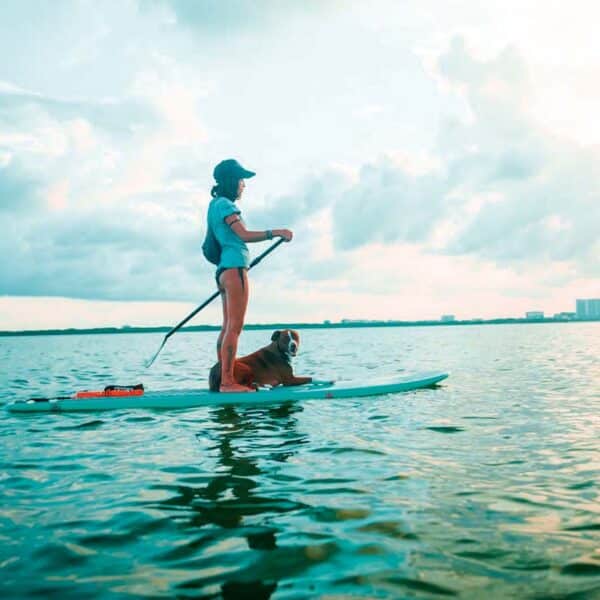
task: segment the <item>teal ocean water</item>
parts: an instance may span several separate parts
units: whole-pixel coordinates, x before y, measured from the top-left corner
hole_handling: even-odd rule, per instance
[[[85,598],[600,598],[600,322],[563,324],[324,330],[304,330],[295,372],[342,379],[370,378],[417,370],[449,370],[452,376],[438,388],[358,400],[309,401],[268,407],[212,408],[172,411],[125,410],[87,414],[3,415],[0,424],[0,596],[7,598],[46,597]],[[149,390],[203,386],[213,359],[216,333],[177,333],[149,372],[142,365],[157,348],[162,335],[146,334],[0,338],[0,397],[9,398],[56,394],[114,383],[144,383]],[[271,332],[251,331],[242,334],[241,354],[266,344]]]

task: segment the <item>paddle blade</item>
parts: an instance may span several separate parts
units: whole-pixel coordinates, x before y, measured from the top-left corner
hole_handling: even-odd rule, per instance
[[[150,361],[146,361],[145,363],[145,367],[148,368],[152,365],[164,347],[167,340],[167,337],[165,337],[162,342],[158,350],[151,359]]]

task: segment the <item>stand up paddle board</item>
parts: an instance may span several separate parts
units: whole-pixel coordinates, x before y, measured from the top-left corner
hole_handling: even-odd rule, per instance
[[[303,400],[322,400],[342,398],[356,398],[408,391],[432,386],[448,377],[447,373],[433,372],[426,372],[374,380],[365,385],[358,382],[315,382],[298,386],[285,387],[281,386],[248,393],[227,393],[211,392],[205,389],[187,390],[145,391],[141,385],[133,386],[110,386],[101,391],[88,391],[78,392],[72,395],[54,398],[36,398],[13,401],[7,405],[7,409],[12,412],[95,411],[101,410],[146,408],[157,409],[172,409],[227,405],[258,405]]]

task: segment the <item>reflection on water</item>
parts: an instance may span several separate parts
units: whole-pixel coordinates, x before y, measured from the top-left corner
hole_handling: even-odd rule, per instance
[[[306,436],[296,432],[294,413],[302,410],[300,406],[284,405],[278,408],[241,410],[225,407],[210,411],[210,417],[217,427],[210,439],[210,450],[216,450],[218,458],[214,476],[208,478],[191,476],[182,478],[174,485],[159,485],[155,487],[169,492],[169,497],[154,504],[153,507],[166,511],[192,539],[156,557],[157,562],[166,563],[172,568],[189,570],[191,577],[176,585],[176,589],[195,590],[210,594],[211,588],[218,585],[224,598],[269,598],[277,586],[278,575],[269,568],[272,563],[286,563],[291,570],[300,571],[311,562],[303,548],[277,548],[277,527],[261,524],[251,525],[252,520],[260,517],[262,521],[270,515],[295,511],[306,507],[302,503],[294,502],[285,497],[261,496],[258,478],[263,472],[259,465],[258,455],[265,462],[285,463],[294,452],[295,447],[306,442]],[[231,568],[218,568],[214,560],[215,550],[234,552],[243,566],[235,569],[235,578],[223,581],[223,576],[231,572]],[[239,539],[245,539],[248,550],[257,551],[247,559],[239,546]],[[245,454],[244,449],[259,448],[261,454]],[[205,438],[204,430],[196,435]],[[198,537],[194,537],[195,532],[204,532]],[[264,443],[271,438],[274,443]]]
[[[600,367],[600,330],[595,324],[337,331],[334,351],[328,331],[303,331],[303,352],[296,369],[323,378],[368,378],[417,369],[445,368],[452,377],[436,389],[362,400],[313,401],[272,407],[220,408],[173,411],[118,411],[90,414],[5,416],[0,426],[0,588],[4,597],[117,598],[135,597],[270,598],[341,597],[592,598],[600,596],[599,511]],[[107,382],[144,382],[149,389],[202,385],[211,364],[215,336],[184,333],[162,356],[155,371],[143,371],[141,365],[157,344],[152,335],[0,339],[1,384],[13,396],[57,393]],[[245,351],[263,344],[263,332],[244,332]]]

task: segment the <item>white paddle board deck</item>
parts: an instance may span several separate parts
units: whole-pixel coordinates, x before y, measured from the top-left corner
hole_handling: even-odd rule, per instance
[[[12,412],[96,411],[101,410],[146,408],[155,409],[172,409],[227,405],[258,405],[303,400],[324,400],[340,398],[356,398],[408,391],[432,386],[448,377],[447,373],[433,372],[425,372],[368,381],[368,386],[357,382],[310,383],[299,386],[285,387],[281,386],[248,393],[226,393],[212,392],[202,389],[155,391],[147,391],[141,395],[85,398],[65,397],[52,399],[18,400],[7,404],[7,409]]]

